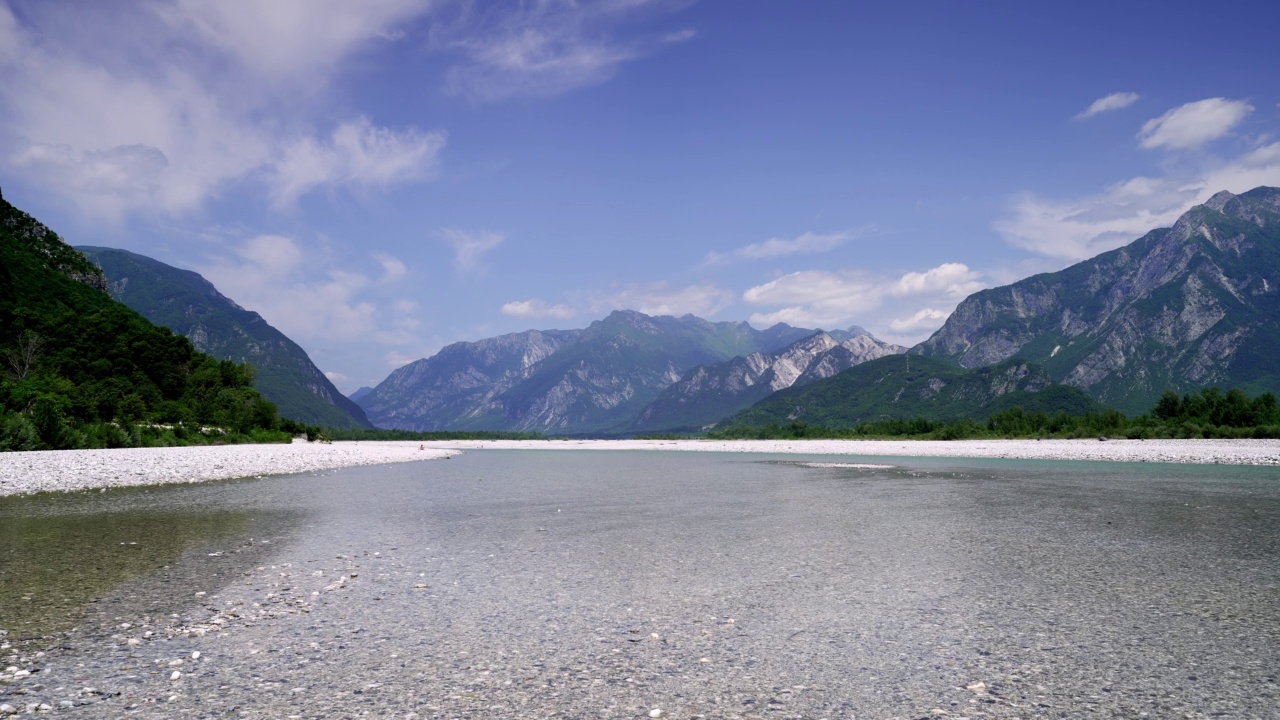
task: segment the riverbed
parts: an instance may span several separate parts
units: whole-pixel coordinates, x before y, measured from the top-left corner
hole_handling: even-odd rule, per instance
[[[409,463],[186,485],[0,499],[0,629],[0,704],[77,717],[763,718],[1080,717],[1276,717],[1280,641],[1280,475],[1274,467],[812,454],[548,450],[471,450],[449,462]]]

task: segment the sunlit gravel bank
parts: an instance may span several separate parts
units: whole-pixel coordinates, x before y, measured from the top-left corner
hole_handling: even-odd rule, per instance
[[[72,491],[98,488],[197,482],[274,474],[310,472],[336,468],[448,458],[457,452],[439,448],[422,450],[417,442],[341,442],[329,444],[296,442],[289,445],[245,445],[97,450],[78,450],[0,453],[0,496],[51,491]]]
[[[574,440],[429,442],[427,448],[474,449],[583,449],[606,450],[659,450],[723,452],[818,454],[888,456],[1001,458],[1259,465],[1280,465],[1280,440],[1042,440],[896,441],[864,440],[756,440],[734,441],[697,440]]]

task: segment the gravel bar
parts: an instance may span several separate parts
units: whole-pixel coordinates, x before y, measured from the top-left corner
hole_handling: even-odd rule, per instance
[[[198,482],[278,474],[290,474],[349,467],[450,458],[459,451],[436,448],[423,450],[418,442],[359,442],[270,444],[18,452],[0,453],[0,496],[56,491],[66,492],[100,488]]]
[[[710,452],[919,457],[988,458],[1251,465],[1280,466],[1280,440],[1143,440],[1054,439],[1040,440],[885,441],[881,440],[565,440],[501,441],[439,441],[426,443],[426,447],[442,449],[532,449],[649,450]]]

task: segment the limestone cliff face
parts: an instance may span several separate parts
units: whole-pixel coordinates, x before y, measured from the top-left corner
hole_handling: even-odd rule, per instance
[[[831,333],[819,332],[775,353],[755,353],[720,363],[695,368],[665,390],[639,414],[631,429],[642,432],[681,429],[694,429],[714,423],[761,400],[779,390],[820,380],[863,362],[888,355],[905,353],[907,348],[882,342],[859,329],[857,334],[840,343]]]
[[[1042,364],[1055,381],[1078,387],[1108,405],[1133,413],[1148,410],[1165,388],[1187,391],[1207,386],[1242,387],[1255,392],[1280,390],[1280,270],[1280,189],[1262,187],[1237,196],[1224,192],[1187,212],[1172,228],[1155,230],[1131,244],[1054,273],[1038,275],[1007,286],[981,291],[964,300],[939,331],[911,352],[955,359],[968,368],[989,365],[1015,356]]]

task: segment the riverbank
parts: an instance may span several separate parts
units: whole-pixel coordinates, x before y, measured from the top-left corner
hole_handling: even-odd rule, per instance
[[[74,450],[0,453],[0,496],[56,491],[63,492],[115,487],[188,483],[268,475],[314,472],[347,467],[442,459],[458,454],[457,450],[438,448],[422,450],[419,443],[397,442],[355,442],[330,444],[295,442],[291,444],[263,444],[95,450]]]
[[[660,451],[874,456],[1116,461],[1280,466],[1280,440],[972,440],[962,441],[810,440],[539,440],[431,441],[424,443],[401,441],[366,441],[325,444],[296,442],[290,445],[238,445],[0,453],[0,496],[52,491],[74,491],[112,487],[182,483],[328,470],[339,468],[448,458],[466,450],[501,449],[537,450]]]
[[[425,443],[428,449],[573,449],[596,450],[660,450],[669,451],[930,457],[987,458],[1254,465],[1280,465],[1280,440],[1128,440],[1068,439],[1021,440],[966,440],[960,441],[890,440],[582,440],[484,441],[438,441]]]

